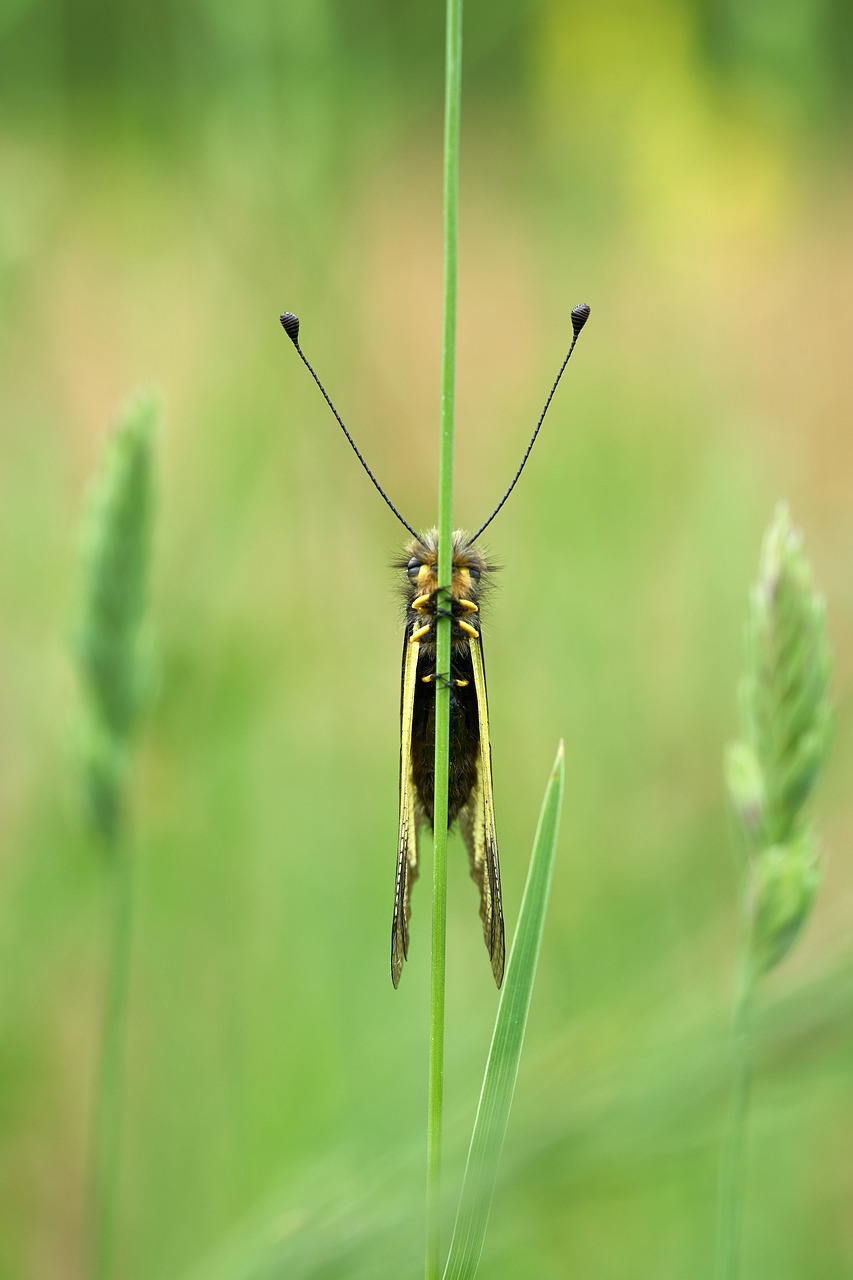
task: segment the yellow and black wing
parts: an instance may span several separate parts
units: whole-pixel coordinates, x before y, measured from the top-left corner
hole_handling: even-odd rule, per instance
[[[485,671],[480,635],[468,638],[478,708],[479,728],[479,755],[476,786],[461,818],[461,828],[469,853],[472,876],[479,888],[481,897],[480,913],[487,947],[496,984],[500,987],[503,979],[505,958],[505,942],[498,852],[495,827],[488,711]]]
[[[416,798],[412,775],[411,746],[413,715],[420,643],[410,639],[410,629],[406,628],[402,667],[400,755],[400,798],[398,843],[391,945],[391,974],[394,987],[398,986],[404,961],[408,953],[410,906],[410,891],[418,873],[417,829],[415,808]]]

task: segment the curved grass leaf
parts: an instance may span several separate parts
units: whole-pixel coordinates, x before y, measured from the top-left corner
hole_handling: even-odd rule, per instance
[[[550,890],[564,785],[564,749],[561,741],[543,801],[519,917],[500,1001],[470,1146],[454,1231],[443,1280],[470,1280],[476,1273],[483,1247],[495,1181],[517,1077]]]

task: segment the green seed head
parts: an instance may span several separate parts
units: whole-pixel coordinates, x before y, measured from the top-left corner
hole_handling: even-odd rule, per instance
[[[753,864],[752,891],[754,916],[753,937],[753,960],[758,973],[767,972],[782,960],[794,944],[806,921],[813,905],[821,877],[821,865],[813,833],[805,832],[789,844],[773,846],[763,851]]]
[[[81,537],[82,580],[75,638],[75,651],[86,705],[81,744],[86,791],[94,826],[110,839],[118,825],[127,747],[140,704],[144,675],[138,648],[138,635],[144,612],[152,505],[152,452],[156,404],[150,393],[137,396],[127,407],[107,441],[100,470],[90,494]]]
[[[814,590],[811,569],[803,553],[800,534],[793,529],[786,506],[780,504],[765,539],[758,580],[752,594],[747,634],[747,668],[741,691],[741,715],[744,741],[754,753],[762,781],[761,843],[766,846],[788,842],[798,829],[800,814],[826,758],[831,720],[829,691],[830,663],[824,604]]]
[[[739,741],[728,745],[725,758],[725,778],[731,804],[750,843],[754,843],[760,836],[764,806],[763,776],[754,750],[745,742]]]
[[[820,876],[815,839],[805,824],[803,810],[827,756],[831,722],[829,683],[831,666],[823,602],[814,589],[811,569],[784,505],[778,506],[764,542],[758,580],[752,592],[747,630],[747,662],[740,690],[741,740],[729,748],[726,759],[726,780],[730,797],[745,834],[750,858],[750,905],[753,924],[753,962],[757,972],[765,972],[781,960],[796,940],[812,908]]]

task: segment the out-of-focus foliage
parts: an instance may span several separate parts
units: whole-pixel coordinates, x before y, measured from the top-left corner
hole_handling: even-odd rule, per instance
[[[148,570],[153,483],[152,440],[155,406],[151,395],[144,395],[129,404],[106,445],[101,468],[91,490],[82,532],[80,596],[74,648],[83,687],[83,721],[81,732],[84,781],[93,826],[108,841],[114,840],[120,823],[127,748],[143,700],[144,664],[139,647],[139,633],[144,611]]]
[[[820,878],[817,839],[803,809],[826,762],[831,722],[830,680],[831,658],[828,645],[825,602],[815,591],[811,567],[804,554],[801,535],[793,527],[786,507],[780,503],[764,541],[758,579],[752,591],[747,629],[746,665],[740,688],[741,740],[729,748],[726,773],[730,797],[743,829],[748,855],[744,889],[750,921],[748,963],[757,975],[774,967],[791,949],[811,912]]]
[[[386,975],[394,854],[400,619],[392,571],[401,532],[365,480],[277,323],[283,308],[300,313],[302,342],[383,485],[414,525],[434,523],[441,281],[440,188],[443,13],[440,4],[8,2],[0,14],[0,1275],[81,1275],[85,1149],[101,997],[103,888],[81,823],[70,759],[76,693],[68,656],[78,513],[104,432],[128,387],[155,378],[165,406],[153,613],[162,650],[159,690],[133,784],[136,921],[119,1250],[126,1280],[205,1273],[328,1277],[414,1274],[421,1252],[429,875],[415,887],[407,990],[393,993]],[[588,300],[594,313],[517,492],[488,533],[493,559],[505,566],[485,619],[497,810],[508,924],[512,927],[553,741],[567,739],[563,830],[525,1051],[483,1263],[489,1276],[681,1277],[701,1269],[712,1239],[737,888],[719,772],[720,747],[736,732],[743,604],[766,514],[780,495],[796,510],[829,603],[838,709],[833,754],[819,806],[826,878],[803,943],[769,982],[749,1168],[756,1182],[744,1239],[744,1274],[828,1279],[850,1275],[851,975],[851,505],[853,462],[850,7],[839,2],[467,3],[465,28],[457,521],[476,528],[511,477],[570,336],[570,305]],[[463,848],[450,847],[447,1204],[462,1168],[495,1007]]]

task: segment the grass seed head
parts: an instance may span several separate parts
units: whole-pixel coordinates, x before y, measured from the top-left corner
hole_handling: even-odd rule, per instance
[[[823,602],[814,588],[811,568],[803,552],[800,534],[793,528],[786,505],[780,504],[765,537],[757,582],[752,591],[746,637],[746,668],[740,691],[741,739],[726,752],[726,779],[730,798],[744,832],[750,857],[750,891],[754,930],[754,961],[761,973],[774,966],[787,953],[804,925],[814,901],[821,872],[816,842],[805,823],[804,808],[827,757],[831,724],[830,682],[831,664]]]

